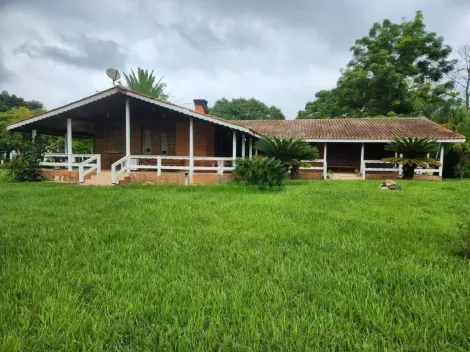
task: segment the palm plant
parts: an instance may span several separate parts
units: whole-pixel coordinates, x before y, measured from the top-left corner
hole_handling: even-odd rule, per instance
[[[425,167],[431,166],[436,167],[440,166],[440,162],[433,158],[427,157],[427,153],[435,153],[438,149],[438,145],[435,141],[424,138],[395,138],[385,148],[386,150],[394,152],[400,155],[399,157],[391,157],[383,158],[382,161],[403,165],[403,179],[413,179],[415,170],[418,167]]]
[[[137,70],[137,76],[132,69],[130,74],[124,74],[125,79],[128,87],[132,90],[146,95],[164,100],[168,100],[169,96],[165,91],[167,84],[161,80],[163,80],[163,76],[157,81],[152,69],[151,73],[150,71],[139,68]]]
[[[255,143],[255,148],[260,152],[268,156],[272,157],[281,161],[284,165],[290,169],[292,179],[295,179],[299,177],[299,168],[303,166],[308,166],[301,160],[313,160],[319,157],[318,149],[301,140],[289,138],[283,139],[272,137],[262,137]]]
[[[455,168],[456,168],[458,172],[458,176],[463,179],[468,168],[470,160],[470,112],[466,110],[466,107],[461,109],[457,110],[451,115],[450,120],[447,126],[453,130],[465,136],[467,140],[463,143],[455,143],[452,148],[458,155],[459,158],[458,163]]]

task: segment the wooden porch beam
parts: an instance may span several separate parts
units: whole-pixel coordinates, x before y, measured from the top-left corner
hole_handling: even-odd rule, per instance
[[[72,171],[72,166],[73,160],[72,153],[73,155],[72,146],[72,120],[69,118],[67,118],[67,129],[66,142],[68,158],[68,171]]]
[[[190,116],[189,121],[189,162],[190,170],[189,174],[193,176],[194,170],[194,122],[194,118]]]
[[[125,122],[126,142],[126,155],[128,158],[131,154],[131,145],[130,138],[131,134],[130,127],[130,98],[126,98],[125,105]]]
[[[232,156],[234,163],[236,159],[237,145],[237,135],[236,131],[232,130],[233,137],[232,150]]]

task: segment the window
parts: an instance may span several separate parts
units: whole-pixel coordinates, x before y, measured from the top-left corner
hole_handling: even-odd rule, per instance
[[[161,136],[161,153],[162,155],[166,155],[168,152],[168,143],[167,134],[165,133],[161,133],[160,138]]]
[[[151,154],[152,152],[152,134],[150,129],[145,129],[144,131],[143,138],[144,154]]]

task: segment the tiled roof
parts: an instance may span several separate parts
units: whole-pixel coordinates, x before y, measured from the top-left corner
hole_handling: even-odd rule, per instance
[[[465,139],[465,137],[457,133],[443,127],[425,118],[345,118],[323,119],[279,120],[233,120],[233,122],[248,128],[261,135],[265,135],[280,138],[294,138],[308,140],[388,140],[399,137],[406,138],[427,138],[435,140],[458,140]]]

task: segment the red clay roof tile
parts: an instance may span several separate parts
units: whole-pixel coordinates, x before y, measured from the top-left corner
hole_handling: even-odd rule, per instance
[[[452,140],[465,139],[465,137],[425,118],[420,117],[418,118],[345,118],[323,119],[281,120],[233,120],[233,122],[243,126],[249,128],[259,134],[281,138],[294,138],[308,140],[388,140],[399,137],[408,138],[427,138],[435,140]]]

